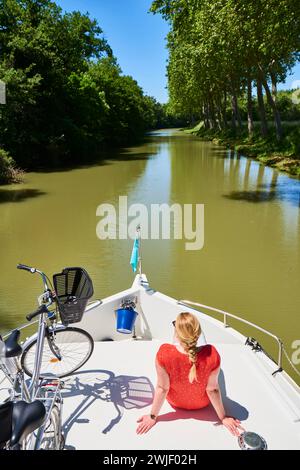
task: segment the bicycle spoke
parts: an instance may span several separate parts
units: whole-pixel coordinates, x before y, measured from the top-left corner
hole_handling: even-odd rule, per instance
[[[41,376],[48,374],[52,374],[61,377],[69,374],[76,370],[88,360],[93,348],[93,343],[89,336],[82,330],[70,329],[57,331],[54,336],[49,340],[53,342],[53,346],[54,352],[57,348],[62,359],[59,361],[47,342],[45,342],[43,352],[41,364]],[[24,358],[24,366],[31,376],[32,374],[35,362],[36,344],[35,342],[27,351]]]

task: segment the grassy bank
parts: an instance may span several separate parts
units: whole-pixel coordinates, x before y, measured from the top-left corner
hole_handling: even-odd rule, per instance
[[[24,171],[17,168],[13,159],[7,152],[0,148],[0,185],[6,184],[19,183],[23,181]]]
[[[263,139],[260,135],[258,125],[256,123],[254,136],[250,139],[247,132],[246,125],[243,125],[243,129],[235,134],[232,130],[222,131],[210,130],[206,130],[202,122],[193,128],[184,129],[184,132],[196,135],[205,140],[211,140],[218,144],[224,145],[237,151],[244,155],[258,160],[266,165],[271,166],[295,176],[300,176],[300,126],[298,122],[288,123],[284,123],[284,136],[281,142],[276,141],[275,131],[270,127],[269,138]]]

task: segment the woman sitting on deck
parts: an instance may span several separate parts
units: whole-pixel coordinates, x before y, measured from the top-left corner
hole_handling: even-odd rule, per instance
[[[176,345],[164,344],[160,347],[156,357],[157,385],[150,415],[142,416],[138,421],[137,434],[147,433],[156,423],[157,417],[166,398],[172,407],[188,410],[200,409],[212,404],[221,422],[233,435],[238,436],[243,429],[239,420],[226,415],[222,401],[218,380],[220,369],[220,356],[214,346],[208,345],[197,347],[197,343],[201,333],[201,328],[198,320],[193,314],[182,312],[173,323],[175,330],[175,339],[180,342]]]

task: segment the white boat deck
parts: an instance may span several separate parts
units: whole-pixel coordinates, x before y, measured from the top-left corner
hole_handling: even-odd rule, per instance
[[[129,341],[95,343],[95,352],[82,371],[66,381],[64,409],[64,429],[67,449],[239,449],[237,438],[233,437],[223,426],[218,425],[218,419],[211,406],[199,411],[176,411],[166,402],[162,410],[157,424],[145,435],[136,435],[137,417],[150,412],[156,377],[154,363],[156,353],[162,341]],[[215,344],[222,358],[222,371],[220,375],[220,382],[226,411],[241,420],[246,430],[258,433],[266,440],[269,449],[300,449],[300,411],[293,408],[291,403],[270,385],[269,380],[276,381],[273,377],[269,378],[263,368],[258,368],[256,354],[244,346],[236,344]]]
[[[270,449],[300,449],[300,389],[284,371],[271,375],[279,368],[262,352],[255,352],[245,344],[245,337],[232,328],[225,328],[222,323],[203,313],[181,305],[177,301],[150,288],[145,276],[142,281],[137,276],[131,288],[89,306],[82,320],[78,326],[86,330],[93,336],[95,343],[94,354],[79,372],[65,380],[63,418],[63,430],[66,442],[66,449],[103,449],[108,450],[149,449],[154,450],[187,449],[239,449],[238,441],[220,424],[212,407],[195,411],[176,411],[166,402],[161,411],[157,424],[145,435],[136,435],[137,419],[144,414],[149,414],[156,384],[155,357],[160,344],[172,342],[174,331],[171,323],[183,309],[198,316],[203,332],[198,345],[206,342],[215,345],[221,356],[220,385],[226,412],[241,420],[244,428],[262,436]],[[135,300],[138,314],[135,329],[138,341],[117,332],[115,312],[125,298]],[[0,400],[7,398],[7,383],[0,381]]]

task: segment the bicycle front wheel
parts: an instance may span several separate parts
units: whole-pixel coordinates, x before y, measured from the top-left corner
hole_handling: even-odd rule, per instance
[[[91,336],[86,331],[73,327],[65,327],[67,328],[57,330],[53,335],[51,332],[51,338],[48,342],[47,338],[45,338],[42,356],[40,378],[48,378],[50,373],[55,376],[61,378],[71,375],[85,364],[92,354],[94,347],[94,342]],[[36,339],[26,347],[21,358],[21,365],[25,373],[31,377],[34,369],[37,341]],[[62,359],[58,359],[49,345],[49,341],[53,341],[54,350],[58,349]]]

